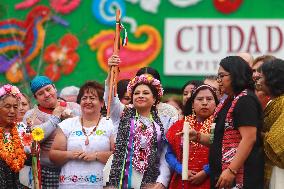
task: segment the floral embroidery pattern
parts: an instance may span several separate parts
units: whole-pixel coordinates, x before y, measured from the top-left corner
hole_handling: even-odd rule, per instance
[[[104,130],[96,130],[96,133],[95,131],[94,135],[101,136],[106,134],[106,131]],[[72,135],[81,136],[83,135],[83,132],[79,130],[78,131],[74,131],[72,134]]]
[[[99,136],[106,134],[105,133],[107,132],[103,130],[98,130],[94,133]]]
[[[81,131],[75,131],[76,135],[79,136],[83,135],[83,132]]]
[[[103,177],[99,177],[93,174],[91,175],[84,175],[86,176],[82,175],[60,175],[59,179],[60,181],[60,183],[68,182],[79,183],[87,183],[85,182],[94,183],[101,182],[103,181]]]
[[[45,75],[49,77],[52,81],[56,81],[60,79],[61,75],[62,74],[67,75],[73,72],[79,60],[79,56],[76,52],[77,47],[78,49],[79,42],[78,38],[75,36],[71,34],[66,34],[60,39],[59,44],[59,45],[54,44],[54,43],[50,45],[45,49],[43,58],[44,60],[48,65],[45,69]]]

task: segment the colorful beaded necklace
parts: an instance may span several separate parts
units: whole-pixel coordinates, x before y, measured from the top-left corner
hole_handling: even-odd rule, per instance
[[[96,133],[96,130],[101,119],[101,114],[96,124],[95,125],[95,126],[91,132],[87,135],[86,131],[84,127],[83,119],[81,116],[81,121],[82,131],[83,133],[86,137],[85,144],[86,146],[89,145],[89,136],[91,136],[95,131]]]
[[[137,112],[136,111],[135,122],[136,127],[135,125],[134,145],[134,149],[133,154],[134,152],[133,160],[133,164],[135,169],[141,173],[144,173],[146,169],[148,166],[148,157],[151,153],[151,142],[153,135],[153,129],[155,129],[154,125],[154,121],[152,115],[150,115],[151,126],[147,126],[139,120],[141,119]],[[141,142],[143,135],[145,139],[146,146],[144,149],[141,144]],[[140,160],[144,161],[145,162],[141,164]],[[143,152],[141,154],[141,148]]]

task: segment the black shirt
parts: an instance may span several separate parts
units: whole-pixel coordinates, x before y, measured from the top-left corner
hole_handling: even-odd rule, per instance
[[[233,111],[233,123],[234,129],[238,129],[238,127],[243,126],[252,126],[257,127],[257,137],[256,142],[253,147],[247,159],[244,164],[244,189],[263,189],[264,165],[264,155],[261,138],[262,118],[262,109],[260,104],[257,98],[253,92],[249,91],[248,90],[248,94],[239,98],[237,102]],[[211,188],[214,189],[218,179],[222,172],[222,142],[224,134],[225,119],[228,111],[231,106],[233,98],[230,100],[226,100],[224,105],[222,109],[217,116],[215,120],[216,126],[215,125],[214,138],[213,142],[210,146],[209,156],[210,170]]]

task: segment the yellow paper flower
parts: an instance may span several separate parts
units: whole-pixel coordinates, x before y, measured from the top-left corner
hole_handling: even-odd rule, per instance
[[[42,128],[37,128],[39,127],[36,128],[32,130],[32,134],[33,140],[39,142],[37,141],[41,141],[44,137],[44,132]]]

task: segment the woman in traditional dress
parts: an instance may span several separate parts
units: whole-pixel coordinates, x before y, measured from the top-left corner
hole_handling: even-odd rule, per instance
[[[284,61],[280,59],[273,59],[271,60],[265,61],[260,70],[259,80],[260,90],[264,92],[266,96],[270,96],[271,100],[266,107],[264,111],[264,126],[263,130],[264,134],[264,150],[266,155],[265,168],[265,179],[267,188],[274,189],[282,189],[284,185],[284,131],[283,133],[284,125],[284,84]]]
[[[217,104],[218,104],[218,100],[217,96],[212,87],[208,85],[202,85],[193,91],[192,95],[186,103],[184,112],[185,118],[175,123],[169,130],[167,134],[167,138],[169,143],[169,147],[166,156],[167,161],[171,167],[175,171],[172,176],[170,184],[169,189],[181,188],[188,189],[209,189],[210,187],[209,171],[208,158],[209,152],[209,148],[198,143],[190,142],[189,151],[189,160],[188,164],[189,168],[189,181],[185,181],[183,182],[181,177],[182,171],[182,160],[183,150],[182,152],[183,139],[180,135],[176,135],[183,130],[183,125],[185,120],[190,123],[190,127],[196,131],[201,132],[205,134],[209,134],[210,132],[211,125],[214,119],[213,114]]]
[[[0,150],[1,148],[0,157],[0,184],[1,188],[6,189],[15,189],[20,188],[18,172],[23,168],[26,157],[22,143],[17,128],[17,123],[18,109],[20,101],[20,92],[17,87],[8,84],[0,87]]]
[[[102,116],[101,111],[104,103],[103,100],[103,86],[94,81],[88,81],[80,89],[78,96],[78,102],[80,103],[82,115],[65,120],[58,124],[60,128],[54,140],[50,153],[50,159],[55,163],[62,166],[59,181],[59,188],[63,189],[72,188],[80,188],[99,189],[103,188],[103,168],[109,157],[112,153],[114,148],[114,133],[112,121]]]
[[[163,94],[163,90],[159,80],[155,79],[150,74],[143,74],[132,79],[128,86],[128,90],[131,95],[132,103],[134,104],[127,106],[123,105],[116,96],[113,96],[111,106],[111,118],[114,124],[118,126],[118,130],[114,155],[111,167],[108,186],[115,188],[141,188],[167,188],[170,177],[170,170],[165,160],[166,146],[165,134],[168,128],[173,123],[171,117],[165,116],[158,117],[156,106]],[[109,61],[109,66],[113,63],[117,63],[116,57],[112,57]],[[108,94],[108,87],[106,87],[104,97],[106,101],[108,95],[114,95],[112,94]]]
[[[218,105],[214,113],[216,126],[215,126],[212,144],[210,146],[209,158],[210,170],[211,188],[244,188],[263,189],[264,155],[261,138],[262,120],[262,110],[261,105],[254,93],[254,83],[252,77],[252,70],[242,58],[237,56],[230,56],[221,60],[218,72],[218,80],[220,88],[228,97]],[[190,138],[194,141],[207,145],[210,143],[210,135],[204,134],[191,129],[190,134]]]

